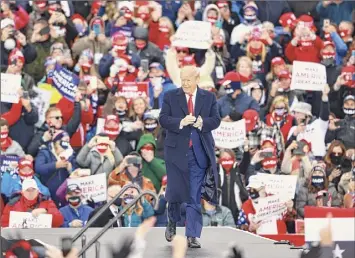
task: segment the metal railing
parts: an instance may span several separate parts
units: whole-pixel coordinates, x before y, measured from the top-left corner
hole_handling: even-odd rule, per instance
[[[114,222],[115,224],[119,218],[132,207],[142,198],[146,195],[148,195],[152,196],[155,202],[155,206],[154,209],[157,209],[159,204],[158,199],[158,197],[156,193],[146,190],[148,191],[143,191],[138,194],[133,201],[129,203],[113,218],[90,240],[79,252],[78,255],[79,257],[83,255],[92,245],[96,243],[99,238],[109,229],[113,226]],[[133,187],[128,185],[127,186],[127,187],[122,188],[122,189],[119,193],[113,200],[116,200],[120,195],[128,189]],[[94,217],[96,219],[106,210],[102,208],[101,208],[99,212],[98,211],[92,219],[93,221]],[[105,205],[104,207],[108,207],[112,204],[111,200],[108,204],[110,205]],[[84,231],[81,234],[77,233],[78,237],[76,239],[82,235]],[[95,253],[98,254],[98,252]]]

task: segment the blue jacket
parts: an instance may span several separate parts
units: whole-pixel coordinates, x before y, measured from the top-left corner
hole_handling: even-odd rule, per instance
[[[98,68],[99,74],[102,78],[105,78],[109,76],[110,72],[110,68],[114,62],[114,57],[109,53],[108,53],[101,58],[100,63]],[[140,57],[137,55],[133,53],[128,55],[132,56],[131,57],[131,61],[132,65],[136,67],[136,68],[140,66]]]
[[[56,197],[56,192],[59,187],[68,177],[70,173],[64,168],[57,169],[56,166],[57,159],[49,148],[50,147],[46,147],[41,149],[38,154],[35,160],[35,169],[36,173],[40,176],[40,179],[49,190],[53,201],[60,206],[60,200]],[[72,170],[76,169],[75,155],[72,155],[69,159],[72,165]]]
[[[355,1],[342,1],[342,2],[338,4],[332,3],[325,8],[322,4],[322,1],[320,1],[317,6],[316,9],[320,16],[321,20],[321,24],[323,24],[323,20],[326,19],[330,19],[330,21],[335,23],[339,25],[341,21],[352,21],[352,13],[355,7]]]
[[[65,205],[67,206],[63,207],[59,210],[63,216],[64,218],[64,222],[62,226],[60,226],[66,228],[70,227],[69,224],[70,223],[74,220],[79,220],[83,221],[83,225],[85,225],[87,222],[89,218],[89,216],[93,210],[93,208],[92,208],[87,205],[81,205],[76,209],[73,208],[69,205]]]
[[[5,195],[7,197],[9,197],[16,193],[21,192],[22,188],[21,177],[16,174],[15,173],[12,177],[9,173],[4,173],[1,183],[1,193]],[[39,179],[35,176],[33,178],[36,182],[38,187],[41,194],[45,196],[50,197],[50,193],[47,187],[44,186]]]
[[[221,117],[222,118],[226,117],[227,116],[233,111],[235,111],[241,114],[243,114],[246,110],[250,109],[254,109],[258,112],[260,111],[260,107],[256,100],[251,97],[245,93],[241,92],[236,98],[237,99],[232,99],[231,96],[227,95],[224,96],[218,100],[218,110]]]
[[[343,59],[346,56],[348,48],[347,47],[347,46],[338,34],[337,32],[333,32],[332,34],[331,32],[331,37],[335,45],[336,49],[336,65],[342,65]]]
[[[152,216],[154,216],[154,210],[152,206],[146,201],[143,201],[142,205],[143,207],[143,211],[140,217],[134,210],[131,215],[128,215],[126,212],[124,215],[124,227],[137,227],[146,219]]]
[[[169,79],[165,78],[165,79],[162,86],[163,86],[163,90],[161,94],[158,96],[159,108],[159,109],[162,107],[164,95],[167,91],[178,88],[172,83],[173,82]],[[150,99],[150,106],[153,107],[154,105],[154,93],[153,89],[155,88],[153,86],[150,82],[149,84],[149,96],[151,96]]]

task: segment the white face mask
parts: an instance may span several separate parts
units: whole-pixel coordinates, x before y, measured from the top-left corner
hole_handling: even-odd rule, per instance
[[[74,152],[72,148],[71,147],[67,149],[60,153],[59,157],[66,159],[64,160],[69,160],[69,159],[73,154]]]
[[[4,48],[7,50],[13,50],[16,46],[16,42],[13,38],[9,38],[5,40],[4,44]]]
[[[152,84],[156,90],[160,90],[162,88],[163,78],[161,77],[153,77],[155,78],[151,78],[150,80]]]

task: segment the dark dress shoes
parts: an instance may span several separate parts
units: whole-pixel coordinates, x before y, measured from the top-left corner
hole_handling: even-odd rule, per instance
[[[165,231],[165,237],[168,242],[171,242],[176,234],[176,223],[174,223],[169,221]]]
[[[196,237],[187,237],[188,245],[189,248],[201,248],[201,244],[197,241]]]

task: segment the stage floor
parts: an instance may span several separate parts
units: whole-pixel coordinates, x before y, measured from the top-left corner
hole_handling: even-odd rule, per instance
[[[230,228],[207,227],[203,229],[202,236],[200,240],[202,247],[201,249],[188,249],[187,258],[221,258],[229,246],[232,242],[237,243],[239,247],[243,250],[245,258],[298,258],[300,255],[300,250],[293,250],[287,245],[274,245],[274,241],[259,237],[246,232]],[[166,258],[171,257],[171,244],[166,242],[164,235],[165,228],[153,228],[146,237],[147,241],[147,246],[144,258]],[[75,229],[25,229],[18,230],[23,238],[30,239],[38,239],[50,245],[59,246],[61,237],[68,236],[72,236],[79,230]],[[110,230],[100,238],[101,248],[101,258],[110,258],[108,251],[110,245],[117,246],[121,238],[129,234],[133,234],[136,228],[121,228]],[[15,229],[1,229],[1,235],[5,238],[16,235]],[[100,230],[95,228],[87,230],[86,235],[88,241]],[[86,255],[86,258],[95,258],[94,248],[90,248]],[[178,228],[177,234],[184,235],[184,228]],[[81,241],[80,238],[74,245],[80,249]]]

